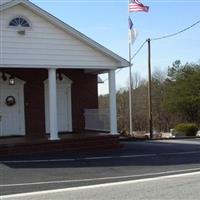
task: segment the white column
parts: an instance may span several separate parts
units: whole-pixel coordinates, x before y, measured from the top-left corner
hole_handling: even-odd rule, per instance
[[[110,114],[110,133],[113,134],[118,134],[117,131],[117,119],[116,102],[116,91],[115,74],[115,70],[109,70],[109,98]]]
[[[59,139],[58,135],[57,120],[57,103],[56,82],[56,69],[48,69],[48,73],[49,89],[49,108],[50,130],[50,140],[57,140]]]

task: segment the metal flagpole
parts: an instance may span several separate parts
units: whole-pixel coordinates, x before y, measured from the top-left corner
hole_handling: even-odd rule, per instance
[[[129,61],[129,126],[130,134],[131,136],[133,131],[132,128],[132,76],[131,78],[132,74],[132,71],[131,66],[132,68],[131,55],[131,38],[130,27],[129,29],[129,37],[128,41],[129,49],[128,47]],[[129,4],[129,0],[128,1],[128,10],[129,18],[130,20]]]
[[[130,133],[131,135],[133,130],[132,129],[132,71],[131,66],[132,68],[131,59],[131,43],[129,40],[129,119],[130,123],[129,121],[130,125]]]
[[[131,135],[133,130],[132,117],[132,76],[131,78],[132,74],[131,69],[132,68],[131,55],[131,42],[132,44],[131,38],[132,34],[129,32],[130,36],[129,37],[129,110],[130,128],[130,133]],[[134,0],[128,0],[128,10],[129,18],[131,21],[130,16],[130,12],[138,12],[142,11],[144,12],[148,12],[149,8],[148,6],[144,6],[143,4],[138,1]],[[149,86],[149,105],[150,105],[149,108],[151,109],[151,83]],[[148,40],[149,44],[149,71],[151,70],[150,67],[150,39]],[[151,110],[150,111],[150,129],[152,129],[152,119]],[[136,37],[136,33],[134,33],[135,36],[133,37]],[[150,132],[152,136],[152,131],[150,131]],[[129,27],[129,31],[132,31],[130,29]],[[132,24],[132,21],[131,22]]]
[[[151,80],[151,39],[147,39],[148,45],[148,84],[149,82],[148,87],[148,106],[149,104],[148,108],[149,112],[148,111],[149,125],[149,129],[150,137],[152,140],[153,136],[153,129],[152,114],[152,98],[151,89],[152,85]]]

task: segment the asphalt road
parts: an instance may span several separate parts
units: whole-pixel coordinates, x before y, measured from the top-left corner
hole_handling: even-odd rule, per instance
[[[13,200],[39,200],[37,199],[44,200],[91,200],[136,200],[143,199],[153,200],[160,199],[165,200],[169,199],[178,200],[183,199],[187,200],[189,199],[198,200],[200,195],[200,189],[199,191],[200,183],[200,172],[196,173],[164,177],[155,178],[132,181],[121,182],[110,184],[104,184],[86,187],[73,188],[65,189],[67,190],[48,191],[36,193],[25,194],[12,196],[8,196],[2,199]]]
[[[131,180],[138,180],[169,175],[200,171],[200,139],[186,140],[146,141],[141,142],[137,141],[127,142],[124,143],[124,148],[114,151],[106,151],[99,153],[75,154],[67,155],[63,154],[39,156],[6,158],[7,157],[1,157],[0,166],[0,192],[1,196],[21,193],[66,188],[85,186],[91,185],[117,182]]]

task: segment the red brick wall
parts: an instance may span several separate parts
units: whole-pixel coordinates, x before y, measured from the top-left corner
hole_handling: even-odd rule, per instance
[[[39,70],[33,69],[6,69],[5,72],[13,75],[25,81],[24,89],[25,111],[25,117],[26,135],[44,135],[45,131],[45,117],[44,94],[44,87],[43,82],[48,76],[47,70],[43,69]],[[57,70],[66,75],[70,79],[72,80],[72,123],[73,131],[80,131],[84,129],[84,117],[83,112],[85,108],[98,108],[98,102],[97,79],[97,75],[89,74],[84,74],[84,70],[75,70],[67,69],[63,70]]]

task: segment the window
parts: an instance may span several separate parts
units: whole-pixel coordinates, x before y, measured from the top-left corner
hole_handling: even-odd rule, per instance
[[[22,17],[17,17],[13,19],[12,19],[9,24],[9,26],[14,27],[30,27],[30,24],[26,21],[28,20],[26,20]]]

